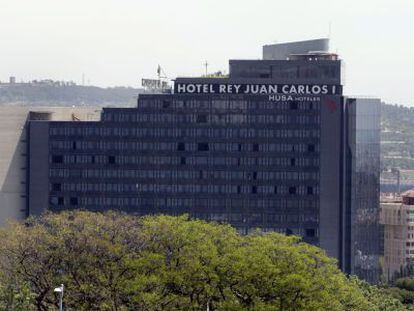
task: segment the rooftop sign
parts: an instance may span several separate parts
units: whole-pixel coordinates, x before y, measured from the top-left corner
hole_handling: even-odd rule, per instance
[[[141,83],[142,85],[142,87],[150,89],[165,89],[168,87],[168,83],[166,81],[162,81],[159,79],[142,79]]]
[[[342,86],[338,85],[292,84],[228,84],[192,83],[181,83],[179,82],[174,84],[174,92],[184,94],[260,94],[264,95],[267,94],[284,94],[307,95],[342,95]]]

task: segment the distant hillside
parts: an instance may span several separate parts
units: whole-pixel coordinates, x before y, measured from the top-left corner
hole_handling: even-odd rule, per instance
[[[406,169],[414,170],[414,108],[398,105],[382,104],[381,139],[381,146],[382,164],[383,168],[398,167]]]
[[[38,105],[70,106],[74,105],[78,106],[83,105],[125,105],[129,106],[135,105],[137,96],[142,90],[140,89],[122,87],[104,88],[93,86],[82,86],[71,83],[64,83],[49,81],[48,82],[7,84],[0,84],[0,105],[7,104]]]

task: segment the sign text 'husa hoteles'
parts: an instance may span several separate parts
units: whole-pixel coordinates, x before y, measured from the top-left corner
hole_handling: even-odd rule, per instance
[[[309,95],[341,95],[342,91],[342,86],[338,85],[294,84],[232,84],[228,83],[224,84],[196,83],[179,83],[175,83],[174,89],[175,93],[196,94],[286,94]]]

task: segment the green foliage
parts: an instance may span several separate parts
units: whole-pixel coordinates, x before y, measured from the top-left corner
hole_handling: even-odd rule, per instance
[[[31,288],[28,284],[14,283],[9,283],[7,284],[1,285],[0,290],[0,310],[28,311],[35,310],[34,304],[34,300],[35,294],[31,292]]]
[[[137,252],[140,244],[137,219],[114,213],[109,213],[105,215],[82,212],[76,213],[63,213],[59,215],[47,215],[39,220],[32,219],[25,225],[15,224],[1,232],[0,259],[0,279],[2,285],[19,288],[19,284],[28,284],[34,296],[34,304],[38,310],[48,310],[51,305],[55,305],[57,300],[52,290],[63,282],[66,288],[65,299],[66,310],[119,310],[118,306],[122,304],[122,282],[127,278],[132,276],[132,272],[126,265],[126,259],[132,258]]]
[[[410,291],[414,291],[414,278],[406,277],[405,278],[401,278],[396,280],[395,282],[395,286],[401,289],[404,289]]]
[[[32,219],[25,224],[14,224],[0,232],[0,310],[52,310],[56,307],[57,299],[52,289],[62,283],[65,287],[64,304],[66,310],[261,310],[379,310],[406,310],[400,302],[384,291],[354,279],[350,280],[337,269],[335,261],[327,257],[321,249],[301,242],[298,237],[259,232],[246,236],[239,235],[235,229],[229,226],[189,219],[185,216],[179,217],[161,216],[140,218],[117,213],[64,212],[60,214],[49,214],[39,219]]]
[[[412,134],[414,130],[414,108],[400,105],[395,105],[383,104],[381,107],[381,141],[386,142],[381,145],[382,167],[384,168],[399,167],[405,169],[414,169],[414,140]]]
[[[367,311],[397,311],[412,310],[406,306],[404,306],[400,300],[392,294],[389,290],[375,286],[372,286],[365,282],[354,277],[350,280],[359,287],[361,292],[365,298],[368,302]]]

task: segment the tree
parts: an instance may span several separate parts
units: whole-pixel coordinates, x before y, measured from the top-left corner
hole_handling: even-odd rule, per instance
[[[98,214],[83,212],[68,212],[59,214],[48,214],[40,219],[31,219],[25,224],[15,224],[0,233],[2,243],[0,247],[0,281],[5,286],[12,285],[17,291],[21,291],[21,284],[27,284],[34,295],[33,302],[38,310],[49,310],[51,305],[56,305],[57,300],[53,290],[58,284],[65,283],[65,304],[67,310],[121,310],[122,303],[126,298],[121,295],[123,287],[123,281],[133,274],[124,263],[136,254],[141,246],[139,235],[139,225],[136,218],[116,213]]]
[[[245,237],[238,235],[236,231],[229,226],[210,224],[200,221],[189,221],[183,217],[176,218],[161,216],[156,218],[147,217],[142,220],[142,233],[147,241],[146,254],[131,263],[137,269],[137,276],[128,287],[135,303],[132,307],[137,310],[199,310],[203,309],[218,310],[366,310],[367,303],[356,285],[349,282],[343,274],[337,269],[335,261],[327,257],[322,250],[301,242],[298,237],[287,237],[277,233],[266,234],[259,232]]]
[[[15,223],[0,231],[0,310],[49,310],[56,307],[57,299],[52,289],[62,283],[65,287],[64,305],[66,310],[258,310],[368,310],[373,311],[404,310],[401,303],[383,291],[354,279],[349,279],[339,271],[334,260],[327,257],[321,249],[304,243],[297,237],[259,231],[247,236],[241,236],[232,226],[187,219],[188,217],[155,216],[139,217],[113,212],[104,213],[78,212],[71,211],[58,214],[47,214],[40,218],[30,219],[24,224]]]
[[[367,311],[395,311],[414,310],[413,308],[405,306],[391,293],[386,289],[375,286],[369,285],[367,282],[359,280],[354,276],[350,281],[354,283],[359,287],[361,292],[364,296],[368,303]]]

